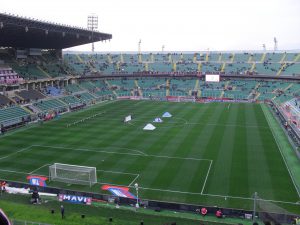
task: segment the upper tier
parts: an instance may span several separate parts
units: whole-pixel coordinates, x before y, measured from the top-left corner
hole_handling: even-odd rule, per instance
[[[12,54],[0,53],[0,61],[4,65],[0,67],[9,66],[23,78],[32,80],[39,79],[44,79],[56,77],[63,77],[75,75],[83,76],[100,75],[132,74],[144,72],[157,74],[158,73],[197,73],[201,74],[210,73],[216,73],[232,75],[251,75],[255,74],[271,76],[300,76],[300,53],[272,53],[268,52],[264,53],[251,53],[247,52],[243,53],[219,53],[215,52],[203,53],[171,53],[163,54],[159,53],[139,54],[130,54],[126,53],[114,54],[64,54],[62,59],[45,52],[39,56],[29,56],[25,59],[16,59]]]

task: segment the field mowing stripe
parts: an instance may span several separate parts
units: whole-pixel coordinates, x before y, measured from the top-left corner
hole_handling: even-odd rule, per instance
[[[105,172],[111,173],[122,174],[131,175],[136,176],[140,174],[130,173],[116,171],[102,170],[98,170],[96,171]]]
[[[7,155],[0,158],[0,160],[7,158],[13,155],[17,154],[21,152],[23,152],[31,148],[33,145],[31,145],[25,148],[23,148],[20,150]]]
[[[231,124],[230,123],[226,124],[211,123],[191,122],[192,123],[188,122],[185,124],[190,125],[198,125],[215,126],[229,127],[233,127],[250,128],[263,128],[267,129],[270,127],[264,126],[248,125]]]
[[[209,123],[193,122],[189,122],[185,119],[183,118],[173,117],[173,119],[181,120],[184,122],[180,124],[179,123],[175,121],[176,122],[168,121],[167,125],[168,124],[185,125],[202,125],[213,126],[232,127],[251,128],[263,128],[267,129],[270,127],[266,126],[248,125],[242,125],[229,123],[227,124]],[[153,116],[148,116],[150,117],[139,117],[135,119],[131,120],[131,125],[135,125],[132,122],[150,122],[147,120],[152,120],[153,118]],[[110,118],[101,117],[100,119],[98,116],[97,121],[101,120],[102,121],[120,121],[120,119]],[[80,117],[78,118],[83,118],[76,121],[75,122],[77,123],[83,120],[87,120],[89,117],[84,118]],[[70,123],[66,125],[71,125],[74,123]],[[163,128],[165,127],[161,127],[159,128]]]
[[[185,160],[204,161],[211,161],[210,159],[192,158],[187,158],[171,156],[159,155],[150,155],[137,150],[131,150],[130,148],[116,147],[116,146],[113,148],[126,149],[131,151],[135,151],[141,153],[139,154],[131,153],[127,153],[108,151],[87,149],[79,148],[78,149],[74,148],[60,146],[56,146],[38,145],[32,145],[32,147],[52,148],[57,149],[67,149],[77,151],[95,152],[100,153],[117,154],[129,155],[136,156],[152,157],[159,158],[176,159]]]
[[[106,151],[100,150],[100,151],[88,149],[84,149],[80,148],[78,149],[65,147],[55,146],[36,145],[31,145],[34,147],[50,148],[59,149],[67,149],[75,151],[79,151],[92,152],[102,153],[113,154],[132,155],[137,156],[147,156],[142,154],[128,153],[116,152],[110,151]]]
[[[214,197],[229,198],[236,199],[249,200],[253,200],[253,198],[249,197],[245,197],[233,196],[225,195],[209,194],[205,194],[194,192],[187,192],[172,190],[163,189],[147,188],[143,187],[139,187],[139,189],[149,190],[151,191],[155,191],[168,192],[181,194],[196,195],[209,196]],[[269,202],[280,203],[296,205],[299,205],[299,203],[293,202],[289,202],[277,200],[261,199],[258,200]],[[129,186],[133,188],[135,187],[133,186]]]
[[[187,192],[172,190],[163,189],[147,188],[143,187],[139,187],[139,189],[149,190],[152,191],[156,191],[167,192],[183,194],[194,195],[198,195],[207,196],[216,197],[237,199],[248,200],[253,200],[253,198],[249,197],[245,197],[233,196],[225,195],[209,194],[205,194],[194,192]],[[258,199],[261,201],[277,203],[282,203],[286,204],[299,205],[299,203],[295,202],[290,202],[277,200],[263,199]],[[129,186],[133,188],[135,187],[133,186]]]
[[[177,157],[173,156],[157,155],[146,155],[150,157],[161,158],[174,159],[187,160],[202,161],[212,161],[209,159],[193,158],[187,157],[189,158]]]
[[[210,160],[210,163],[209,168],[207,172],[205,180],[201,191],[201,193],[202,195],[205,188],[206,183],[208,178],[212,163],[212,160]]]
[[[81,118],[80,120],[77,120],[73,122],[67,124],[66,126],[69,127],[77,124],[80,123],[84,122],[85,120],[89,120],[97,116],[102,115],[106,113],[106,111],[102,111],[104,112],[100,112],[92,115],[88,117]]]
[[[11,170],[0,169],[1,172],[13,173],[18,174],[22,174],[29,175],[29,173],[17,171]],[[47,175],[35,174],[39,176],[44,176],[49,177]],[[12,181],[15,182],[17,181]]]
[[[198,195],[202,195],[201,193],[193,192],[175,191],[177,190],[162,189],[151,188],[143,187],[139,187],[139,189],[154,191],[168,192],[175,193],[183,194]],[[128,186],[133,188],[135,187],[133,186]]]
[[[116,146],[112,145],[110,147],[112,148],[123,149],[131,151],[140,153],[141,155],[148,156],[147,154],[139,150],[129,148]]]
[[[298,186],[297,186],[293,176],[289,168],[285,158],[282,152],[281,146],[278,141],[276,136],[274,134],[273,127],[271,125],[269,115],[266,114],[265,110],[266,110],[262,105],[261,103],[261,107],[266,119],[270,129],[273,136],[273,138],[274,138],[280,153],[283,160],[287,169],[293,184],[295,188],[298,195],[298,197],[300,197],[300,193],[298,189]]]

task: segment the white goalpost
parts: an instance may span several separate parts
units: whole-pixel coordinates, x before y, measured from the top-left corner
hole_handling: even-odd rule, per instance
[[[87,185],[91,186],[97,183],[97,174],[96,167],[92,167],[73,165],[68,164],[54,163],[54,164],[49,166],[49,180],[52,181],[58,181],[71,184],[76,184]]]

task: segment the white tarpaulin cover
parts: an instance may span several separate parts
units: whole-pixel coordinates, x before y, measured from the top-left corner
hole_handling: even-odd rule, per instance
[[[166,112],[161,116],[166,118],[167,117],[172,117],[172,116],[169,112]]]
[[[132,119],[131,115],[129,115],[125,117],[124,121],[125,123],[131,121]]]
[[[142,129],[145,130],[153,130],[157,128],[150,123],[149,123]]]
[[[159,118],[155,118],[153,122],[158,123],[162,123],[164,121],[162,119],[158,117]]]

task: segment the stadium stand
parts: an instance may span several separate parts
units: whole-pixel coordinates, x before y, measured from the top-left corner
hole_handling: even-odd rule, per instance
[[[9,126],[18,123],[22,122],[22,120],[23,120],[30,115],[29,113],[20,107],[18,106],[12,106],[14,107],[9,107],[4,109],[0,109],[0,124],[4,125],[5,126]]]
[[[95,97],[91,94],[87,92],[84,92],[82,93],[74,95],[79,99],[81,100],[79,101],[86,102],[90,102],[96,99],[96,97]]]
[[[0,94],[0,108],[5,107],[3,106],[8,106],[13,104],[13,101],[12,101],[7,97],[3,95]]]
[[[62,94],[62,90],[60,88],[51,86],[47,86],[45,92],[46,90],[46,94],[52,96],[58,96]]]
[[[290,100],[295,97],[298,97],[300,94],[300,87],[299,83],[290,83],[287,87],[282,90],[274,100],[278,103],[280,104]]]
[[[83,91],[82,87],[81,89],[79,85],[75,84],[72,84],[65,87],[65,88],[68,93],[74,93],[78,92]]]
[[[81,74],[86,74],[89,70],[89,68],[83,61],[79,56],[80,55],[69,54],[65,54],[64,57],[64,61],[69,64],[69,66],[76,72],[74,73]]]
[[[17,94],[17,95],[26,102],[28,102],[32,100],[36,100],[34,101],[45,98],[45,96],[40,92],[36,90],[23,90],[15,93]]]
[[[78,86],[82,87],[81,92],[77,92],[76,96],[89,95],[88,100],[96,99],[93,95],[99,96],[114,95],[115,92],[117,96],[141,96],[145,97],[154,96],[166,96],[166,88],[169,87],[170,95],[179,96],[191,96],[193,91],[199,92],[198,97],[205,97],[237,99],[247,99],[262,100],[275,99],[281,102],[290,99],[295,96],[300,89],[300,85],[295,82],[287,82],[272,80],[268,81],[264,80],[260,80],[228,79],[222,80],[218,83],[208,83],[201,79],[174,78],[170,79],[162,78],[147,78],[116,78],[107,80],[85,81],[80,82]]]
[[[300,64],[298,63],[299,64],[291,63],[287,63],[284,69],[283,69],[281,74],[284,75],[288,75],[299,76],[300,74]]]
[[[15,60],[7,53],[0,54],[0,59],[4,61],[7,65],[15,71],[15,74],[25,79],[43,79],[59,77],[76,76],[120,75],[118,74],[131,75],[148,72],[158,74],[171,74],[175,72],[182,73],[195,73],[199,72],[206,73],[220,73],[230,75],[246,75],[250,74],[274,76],[276,75],[289,76],[296,76],[300,74],[300,57],[298,53],[276,53],[272,52],[262,53],[253,53],[249,52],[239,53],[222,53],[212,52],[208,53],[193,54],[187,53],[153,54],[155,53],[137,55],[139,54],[98,54],[93,55],[83,54],[64,54],[63,61],[53,55],[53,53],[44,53],[39,56],[28,56],[25,58]],[[4,78],[0,78],[2,83]]]
[[[249,62],[250,56],[250,54],[246,52],[244,53],[236,53],[235,55],[234,62],[239,63],[245,63]]]
[[[0,67],[0,84],[14,84],[19,83],[23,81],[23,77],[22,79],[12,68],[8,67]]]
[[[67,106],[67,104],[62,101],[58,99],[50,99],[48,100],[42,100],[38,102],[33,104],[34,106],[38,108],[42,111],[60,110],[66,110]]]
[[[72,96],[66,96],[59,99],[63,101],[67,104],[70,105],[77,104],[81,103],[80,99],[76,98],[78,97]]]

